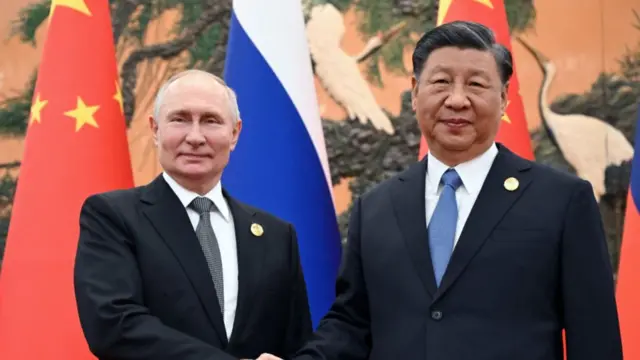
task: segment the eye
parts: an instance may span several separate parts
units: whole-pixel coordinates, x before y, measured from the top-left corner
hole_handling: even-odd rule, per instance
[[[220,124],[223,122],[222,119],[216,116],[209,116],[202,118],[201,121],[204,124],[209,125],[213,125]]]
[[[171,121],[176,122],[182,122],[187,121],[182,117],[175,117],[171,119]]]
[[[486,87],[486,85],[483,81],[475,80],[471,80],[469,83],[470,86],[477,87]]]
[[[443,78],[437,78],[433,80],[432,79],[432,83],[437,84],[447,84],[448,82],[449,81]]]

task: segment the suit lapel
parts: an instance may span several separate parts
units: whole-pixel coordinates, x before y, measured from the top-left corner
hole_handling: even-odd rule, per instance
[[[494,161],[462,232],[443,277],[442,283],[434,299],[434,302],[447,291],[461,274],[487,239],[494,228],[523,193],[531,182],[530,163],[516,156],[504,147],[499,144],[499,152]],[[504,183],[508,177],[515,177],[519,182],[519,187],[513,191],[505,190]]]
[[[264,259],[268,251],[264,237],[268,237],[269,229],[265,228],[265,235],[262,237],[256,237],[250,232],[252,222],[257,222],[255,219],[255,212],[249,209],[231,197],[223,190],[225,196],[230,207],[233,216],[237,247],[238,269],[238,292],[236,312],[233,329],[230,342],[241,336],[241,332],[247,328],[246,324],[249,318],[256,299],[253,296],[253,289],[259,288],[258,284],[260,281]]]
[[[147,205],[142,210],[163,240],[172,251],[187,275],[219,337],[223,346],[227,346],[227,338],[223,319],[217,299],[214,285],[203,253],[187,214],[182,204],[162,177],[158,176],[153,182],[146,187],[141,200]]]
[[[423,161],[416,163],[399,176],[397,182],[391,188],[394,211],[411,259],[422,282],[430,296],[433,297],[436,291],[436,285],[428,243],[428,236],[426,224],[425,195],[425,181],[427,165],[427,157]]]

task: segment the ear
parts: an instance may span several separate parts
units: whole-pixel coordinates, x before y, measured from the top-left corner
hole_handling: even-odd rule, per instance
[[[158,125],[156,120],[153,116],[149,116],[149,126],[152,132],[155,145],[157,146],[158,144],[157,135],[158,129]]]
[[[503,87],[501,93],[501,111],[504,113],[506,109],[508,100],[508,97],[509,83],[506,83]]]
[[[239,139],[239,136],[242,129],[242,121],[239,117],[233,129],[233,136],[231,146],[231,150],[232,152],[235,148]]]
[[[412,92],[411,90],[412,97],[411,101],[412,109],[415,113],[416,109],[417,102],[418,84],[418,79],[415,78],[415,76],[412,76],[411,80],[412,86]]]

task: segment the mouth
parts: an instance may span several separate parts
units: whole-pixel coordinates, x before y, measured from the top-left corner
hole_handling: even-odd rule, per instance
[[[461,128],[466,126],[471,125],[471,122],[465,119],[457,118],[452,118],[448,119],[445,119],[438,121],[449,127],[454,128]]]
[[[180,153],[179,156],[182,157],[190,159],[202,159],[209,158],[212,156],[205,154],[200,154],[184,153]]]

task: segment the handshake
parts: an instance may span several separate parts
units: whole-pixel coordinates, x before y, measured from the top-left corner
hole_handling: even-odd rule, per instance
[[[278,357],[267,353],[263,353],[261,356],[256,359],[251,359],[254,360],[284,360]],[[241,359],[244,360],[249,360],[247,359]]]

